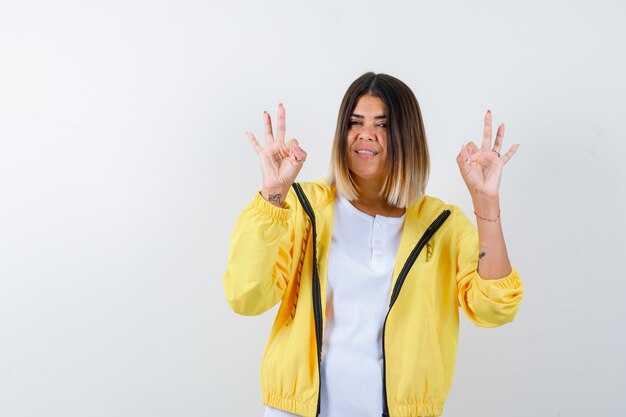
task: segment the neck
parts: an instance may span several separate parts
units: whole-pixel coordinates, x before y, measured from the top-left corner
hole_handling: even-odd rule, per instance
[[[380,191],[382,188],[382,184],[376,184],[366,183],[368,185],[358,184],[358,197],[351,202],[357,209],[371,216],[375,216],[378,215],[386,217],[401,217],[404,213],[406,209],[396,207],[388,203],[387,200],[379,195]]]

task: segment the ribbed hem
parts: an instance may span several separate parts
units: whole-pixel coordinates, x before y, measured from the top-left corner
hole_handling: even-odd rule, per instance
[[[414,401],[406,401],[408,402],[395,403],[391,403],[389,407],[390,417],[423,417],[438,416],[442,414],[443,410],[443,403],[429,403]]]
[[[268,406],[294,414],[296,414],[305,417],[316,417],[317,405],[316,401],[301,401],[292,397],[285,397],[278,394],[263,393],[263,401],[264,405]]]
[[[271,219],[278,221],[285,221],[289,219],[291,215],[291,208],[287,202],[282,208],[280,208],[270,203],[264,199],[259,191],[255,196],[253,203],[254,208],[261,214]]]

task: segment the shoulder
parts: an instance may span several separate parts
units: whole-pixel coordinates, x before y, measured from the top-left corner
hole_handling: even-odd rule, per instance
[[[333,203],[335,198],[335,191],[334,187],[329,186],[326,179],[321,179],[311,182],[299,182],[300,185],[311,205],[315,209],[319,209]],[[289,204],[297,202],[297,197],[292,186],[289,192],[288,199]]]
[[[461,209],[456,205],[447,203],[438,198],[428,195],[423,195],[416,203],[407,209],[407,215],[415,216],[424,227],[428,227],[444,210],[449,210],[451,214],[444,225],[445,228],[451,228],[460,235],[475,231],[475,227]]]

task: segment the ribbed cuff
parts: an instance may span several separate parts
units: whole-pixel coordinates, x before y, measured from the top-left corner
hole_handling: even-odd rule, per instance
[[[481,277],[477,274],[476,282],[481,292],[489,299],[506,299],[508,302],[511,297],[516,298],[516,296],[520,296],[523,290],[521,279],[518,272],[514,267],[511,272],[511,273],[503,278],[488,280]]]

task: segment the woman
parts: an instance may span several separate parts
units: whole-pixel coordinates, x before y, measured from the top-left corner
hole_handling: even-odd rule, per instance
[[[429,158],[421,112],[412,91],[400,80],[385,74],[366,73],[351,84],[341,104],[332,153],[329,179],[293,185],[307,155],[294,139],[285,143],[285,108],[279,104],[276,137],[268,113],[264,113],[266,147],[262,146],[251,132],[247,135],[261,162],[263,188],[241,215],[233,232],[224,284],[227,301],[238,314],[257,315],[281,302],[262,362],[261,378],[266,416],[421,416],[440,416],[452,380],[458,336],[458,306],[479,326],[494,327],[514,320],[523,291],[519,275],[510,265],[501,228],[498,194],[502,169],[518,149],[516,144],[501,156],[504,126],[499,127],[492,147],[491,112],[486,112],[482,147],[470,142],[461,148],[456,161],[473,200],[478,230],[460,210],[424,193],[429,171]]]

